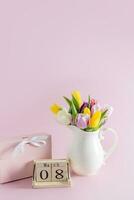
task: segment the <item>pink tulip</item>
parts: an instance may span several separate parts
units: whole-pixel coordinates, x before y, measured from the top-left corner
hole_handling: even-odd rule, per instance
[[[92,98],[90,101],[90,107],[94,106],[97,102],[96,100]]]

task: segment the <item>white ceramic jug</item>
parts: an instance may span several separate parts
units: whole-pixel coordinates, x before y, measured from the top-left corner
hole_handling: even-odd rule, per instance
[[[103,129],[92,132],[86,132],[81,130],[74,126],[70,126],[70,127],[73,132],[74,136],[72,144],[68,155],[71,165],[72,170],[79,175],[95,175],[100,168],[105,162],[105,161],[111,154],[114,150],[117,144],[118,138],[115,130],[114,130],[110,128],[103,128]],[[105,152],[102,146],[101,141],[103,138],[103,132],[105,131],[109,131],[113,133],[114,135],[114,143],[107,153]]]

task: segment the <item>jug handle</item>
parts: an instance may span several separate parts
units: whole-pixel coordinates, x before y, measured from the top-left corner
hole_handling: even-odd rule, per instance
[[[117,145],[118,141],[118,137],[117,133],[114,129],[110,128],[102,128],[101,131],[104,132],[108,131],[112,133],[113,133],[114,137],[114,141],[112,146],[110,148],[106,153],[105,155],[105,159],[106,161],[109,157],[114,151]],[[100,140],[104,139],[103,133],[100,132]]]

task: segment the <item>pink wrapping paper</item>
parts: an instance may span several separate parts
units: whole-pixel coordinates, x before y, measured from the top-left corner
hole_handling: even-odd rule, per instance
[[[52,158],[52,157],[51,136],[46,134],[35,134],[31,136],[16,137],[10,138],[0,138],[0,183],[4,183],[32,176],[33,170],[33,160],[40,159],[47,159]],[[18,153],[15,157],[13,153],[16,146],[18,144],[25,138],[31,138],[34,136],[43,136],[41,135],[45,136],[44,135],[48,136],[46,140],[46,144],[41,144],[41,146],[40,147],[36,147],[30,144],[25,144],[24,148],[24,152],[20,153]]]

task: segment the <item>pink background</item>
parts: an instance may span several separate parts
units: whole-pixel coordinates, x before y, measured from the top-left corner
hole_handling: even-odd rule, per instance
[[[119,139],[119,144],[117,149],[97,176],[91,177],[72,177],[73,184],[73,188],[64,188],[35,190],[31,189],[31,179],[11,183],[0,186],[0,197],[2,200],[15,199],[37,199],[41,198],[58,200],[59,199],[82,199],[105,200],[134,199],[134,149],[133,117],[134,109],[133,105],[134,99],[134,93],[133,89],[134,79],[134,22],[133,1],[109,0],[94,1],[84,0],[48,0],[25,0],[21,1],[15,0],[1,0],[0,3],[0,135],[13,135],[30,134],[40,131],[44,131],[53,135],[53,152],[54,158],[62,158],[66,157],[68,146],[72,138],[70,131],[56,122],[49,110],[49,106],[54,102],[63,103],[62,95],[69,95],[72,90],[76,89],[80,90],[84,99],[88,93],[96,97],[103,104],[111,104],[115,109],[110,121],[107,125],[113,127],[118,131]]]

